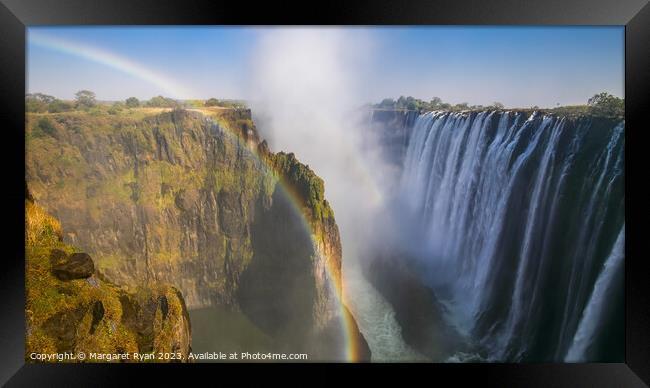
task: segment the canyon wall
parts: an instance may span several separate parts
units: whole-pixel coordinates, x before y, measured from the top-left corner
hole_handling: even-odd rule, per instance
[[[96,260],[99,271],[107,278],[127,288],[153,283],[170,283],[181,291],[190,309],[217,305],[244,312],[256,325],[279,338],[295,332],[293,343],[299,344],[311,341],[341,319],[340,290],[341,245],[334,215],[324,196],[324,182],[291,154],[272,153],[258,135],[248,110],[215,109],[207,111],[176,110],[144,114],[140,111],[116,115],[78,113],[28,116],[27,147],[27,182],[36,201],[60,220],[65,231],[64,240],[89,252]],[[366,343],[357,331],[355,340]],[[320,356],[336,358],[332,353]]]

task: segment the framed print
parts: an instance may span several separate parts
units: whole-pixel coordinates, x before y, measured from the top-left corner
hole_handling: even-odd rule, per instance
[[[238,375],[244,385],[253,377],[284,377],[295,368],[336,379],[328,370],[363,375],[442,374],[463,384],[495,386],[645,386],[649,380],[647,264],[639,250],[640,201],[644,189],[629,189],[638,179],[628,173],[642,170],[641,136],[647,102],[650,7],[644,1],[494,2],[327,3],[315,10],[299,3],[291,15],[275,3],[257,6],[228,2],[54,2],[2,0],[1,17],[3,107],[7,148],[2,154],[7,178],[7,259],[2,274],[7,308],[1,335],[6,356],[1,377],[9,385],[115,385],[150,376],[167,384],[196,372]]]

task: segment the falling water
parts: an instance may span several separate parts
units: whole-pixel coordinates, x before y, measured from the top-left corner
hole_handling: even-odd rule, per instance
[[[611,287],[615,286],[615,278],[622,271],[624,255],[624,228],[622,228],[610,255],[605,263],[596,283],[592,294],[585,310],[570,348],[564,361],[587,361],[586,357],[588,352],[588,348],[594,340],[601,321],[603,321],[603,315],[606,310],[607,296]]]
[[[587,357],[582,352],[606,333],[596,332],[604,326],[591,320],[611,320],[602,305],[621,305],[619,284],[610,282],[611,274],[623,259],[624,189],[624,123],[602,118],[562,118],[517,112],[433,113],[422,114],[414,124],[404,162],[400,198],[407,218],[417,225],[420,232],[418,245],[424,244],[424,251],[417,254],[428,269],[425,281],[436,289],[444,289],[455,325],[471,336],[488,360],[512,360],[558,361]],[[622,355],[623,342],[610,352]],[[609,326],[621,331],[621,325]]]

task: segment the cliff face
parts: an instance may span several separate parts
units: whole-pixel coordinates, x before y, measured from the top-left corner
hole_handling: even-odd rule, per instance
[[[127,362],[134,360],[133,353],[158,355],[158,352],[180,354],[178,361],[186,360],[191,348],[191,337],[189,316],[182,296],[174,287],[162,285],[138,289],[136,293],[130,293],[104,279],[95,271],[94,264],[90,256],[63,242],[60,223],[28,198],[26,207],[26,362],[60,362],[55,359],[35,359],[31,354],[84,353],[87,358],[64,360],[70,362],[94,362],[113,361],[101,358],[94,358],[91,353],[116,354],[128,355]],[[157,359],[151,361],[173,361]]]
[[[314,337],[340,315],[336,295],[340,290],[341,249],[338,230],[330,207],[324,197],[323,182],[306,166],[299,163],[292,154],[273,154],[259,138],[248,110],[217,110],[206,112],[176,110],[142,117],[137,114],[108,116],[74,113],[29,117],[27,135],[27,181],[34,198],[61,221],[66,231],[65,240],[86,250],[95,257],[99,269],[108,279],[132,289],[139,284],[168,283],[181,289],[189,309],[217,305],[242,311],[264,330],[280,338],[291,331]]]
[[[27,147],[27,177],[29,186],[35,199],[60,220],[66,231],[64,239],[89,251],[95,257],[100,270],[115,282],[129,286],[162,280],[177,285],[183,292],[190,308],[213,304],[234,304],[232,286],[252,257],[248,225],[251,221],[255,203],[265,190],[272,190],[273,179],[258,173],[262,164],[245,151],[246,146],[235,136],[228,136],[225,128],[197,113],[177,111],[164,113],[143,119],[117,116],[62,115],[34,120]],[[38,129],[46,119],[54,129],[51,134],[39,134]],[[247,122],[239,123],[240,117],[229,117],[226,122],[237,124],[242,131]]]

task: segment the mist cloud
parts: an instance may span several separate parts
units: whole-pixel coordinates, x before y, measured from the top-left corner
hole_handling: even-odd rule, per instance
[[[343,239],[344,256],[349,259],[356,243],[367,228],[371,214],[379,208],[384,197],[382,190],[388,167],[381,161],[371,132],[363,128],[358,116],[365,113],[358,109],[364,102],[365,75],[372,57],[374,44],[371,36],[359,30],[293,28],[267,30],[260,34],[251,63],[250,101],[257,125],[264,137],[268,140],[273,151],[294,152],[299,159],[310,166],[325,182],[325,195],[332,205]]]

